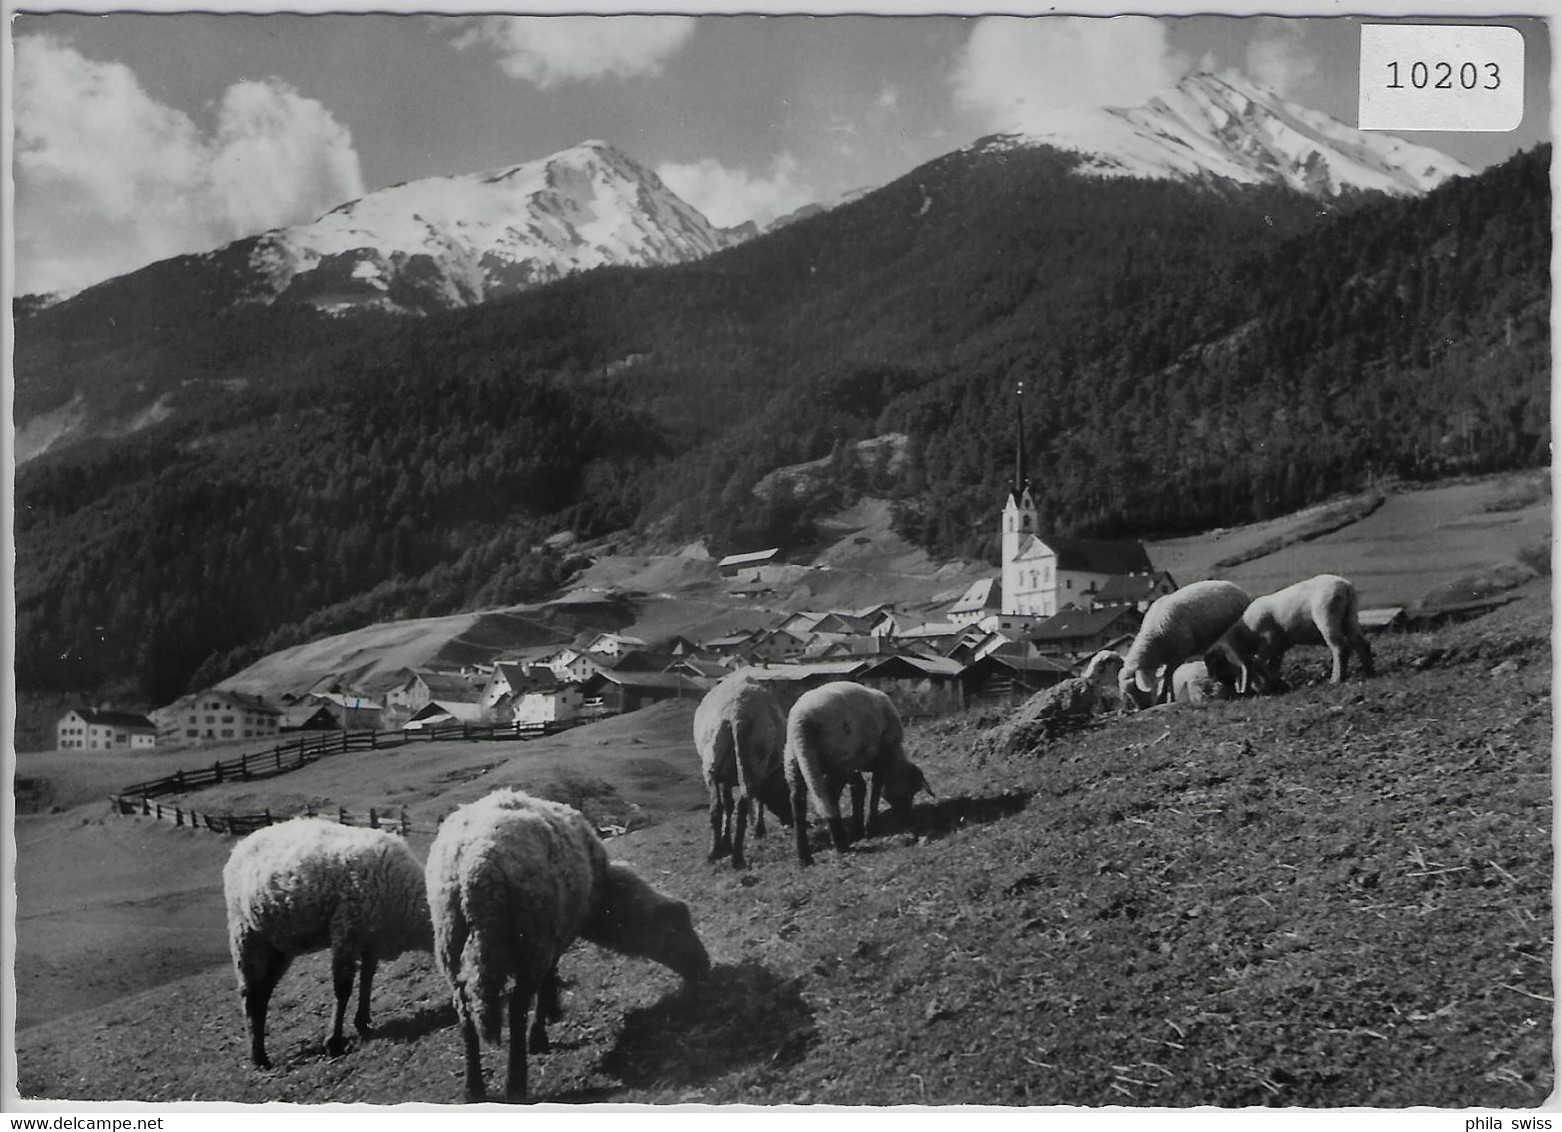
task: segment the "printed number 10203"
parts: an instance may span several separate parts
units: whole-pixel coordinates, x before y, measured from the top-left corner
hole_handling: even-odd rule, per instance
[[[1495,62],[1463,62],[1456,67],[1451,62],[1441,61],[1429,64],[1422,61],[1411,62],[1407,66],[1398,61],[1391,61],[1386,64],[1391,77],[1387,89],[1404,89],[1408,86],[1418,90],[1426,89],[1443,90],[1495,90],[1500,88],[1502,80],[1499,64]]]

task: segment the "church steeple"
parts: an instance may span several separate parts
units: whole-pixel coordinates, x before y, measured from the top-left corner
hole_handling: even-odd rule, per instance
[[[1023,403],[1024,389],[1022,380],[1016,384],[1016,451],[1014,475],[1010,495],[1018,502],[1029,488],[1029,478],[1026,469]]]

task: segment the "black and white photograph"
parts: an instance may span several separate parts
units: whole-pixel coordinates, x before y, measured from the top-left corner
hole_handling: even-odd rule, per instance
[[[10,657],[7,1111],[46,1113],[94,1102],[185,1107],[542,1105],[789,1111],[1019,1109],[1481,1110],[1517,1129],[1554,1094],[1551,23],[1539,4],[1246,10],[1161,3],[1063,12],[792,11],[130,10],[7,7]]]

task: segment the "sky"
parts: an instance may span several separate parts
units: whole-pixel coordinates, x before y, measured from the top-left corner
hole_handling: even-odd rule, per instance
[[[422,177],[496,169],[534,160],[593,137],[609,141],[646,166],[719,225],[768,220],[811,202],[886,183],[935,157],[1059,107],[1135,106],[1191,71],[1233,67],[1290,99],[1356,124],[1358,19],[1242,17],[671,16],[80,14],[15,14],[8,32],[12,45],[14,293],[72,291],[172,255],[205,251],[246,235],[311,219],[366,192]],[[1526,120],[1510,134],[1405,134],[1481,168],[1549,138],[1549,44],[1541,20],[1503,20],[1525,32]]]

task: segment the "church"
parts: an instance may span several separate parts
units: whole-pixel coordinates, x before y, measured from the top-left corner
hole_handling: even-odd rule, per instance
[[[1142,612],[1156,598],[1177,588],[1169,573],[1155,570],[1142,543],[1134,540],[1096,540],[1065,537],[1040,533],[1038,512],[1026,470],[1022,417],[1017,422],[1015,477],[1001,516],[1001,573],[999,579],[986,579],[973,585],[947,615],[957,623],[997,620],[1007,629],[1026,629],[1069,608],[1085,611],[1128,606]]]

